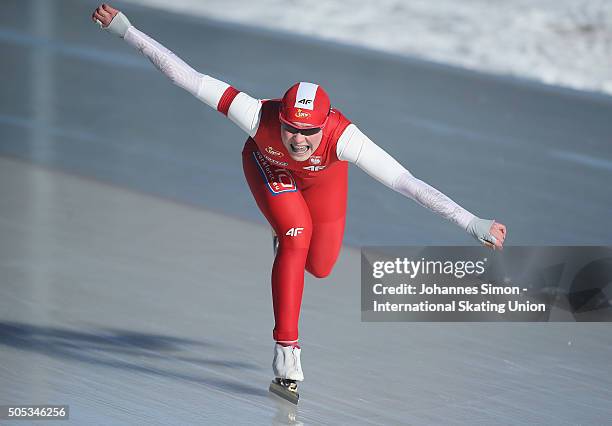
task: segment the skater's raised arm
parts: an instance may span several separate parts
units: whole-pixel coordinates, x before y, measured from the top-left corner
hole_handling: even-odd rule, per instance
[[[247,133],[252,136],[256,133],[259,123],[261,108],[261,101],[235,89],[227,83],[196,71],[172,52],[158,42],[134,27],[123,13],[104,3],[93,12],[92,19],[99,23],[101,27],[122,38],[129,44],[141,52],[164,74],[176,85],[184,89],[211,107],[217,110],[225,115]]]
[[[351,162],[355,164],[371,176],[392,189],[412,199],[427,208],[459,226],[484,245],[491,248],[502,248],[506,233],[506,226],[493,220],[480,219],[462,207],[438,190],[415,177],[395,159],[372,141],[352,123],[346,129],[338,141],[336,152],[339,159]]]

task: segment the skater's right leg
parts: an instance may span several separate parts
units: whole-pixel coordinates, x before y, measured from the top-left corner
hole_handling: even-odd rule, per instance
[[[296,185],[291,172],[271,165],[257,150],[255,143],[249,138],[243,151],[243,167],[246,179],[258,206],[278,236],[279,244],[272,271],[272,288],[275,323],[273,338],[277,341],[290,342],[298,340],[298,324],[304,281],[304,273],[312,231],[312,224],[308,207]]]

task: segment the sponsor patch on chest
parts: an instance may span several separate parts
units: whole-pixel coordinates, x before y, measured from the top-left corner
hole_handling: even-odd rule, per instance
[[[267,154],[277,157],[281,157],[285,155],[281,152],[275,149],[271,146],[269,146],[265,148],[266,153],[269,153]]]
[[[325,169],[326,166],[320,166],[312,165],[310,166],[306,166],[302,168],[309,171],[316,172]]]
[[[322,157],[320,156],[316,156],[312,155],[309,159],[310,164],[314,165],[318,165],[321,164],[322,160]]]
[[[268,161],[273,164],[284,167],[288,166],[288,164],[287,162],[279,161],[270,157],[264,155],[263,157]]]

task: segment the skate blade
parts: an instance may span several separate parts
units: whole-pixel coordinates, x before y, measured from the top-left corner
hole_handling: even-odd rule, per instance
[[[291,391],[273,381],[269,387],[269,391],[274,394],[294,404],[298,404],[299,397],[299,393]]]

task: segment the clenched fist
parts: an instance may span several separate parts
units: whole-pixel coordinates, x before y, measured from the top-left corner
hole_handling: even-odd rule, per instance
[[[118,10],[106,4],[103,4],[97,8],[92,15],[92,20],[99,23],[103,28],[108,27],[113,19],[119,12]]]
[[[128,30],[131,26],[130,22],[124,14],[117,10],[106,4],[103,4],[97,8],[92,15],[92,19],[100,25],[104,29],[122,38],[124,38]]]

